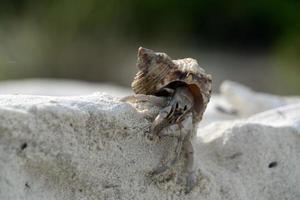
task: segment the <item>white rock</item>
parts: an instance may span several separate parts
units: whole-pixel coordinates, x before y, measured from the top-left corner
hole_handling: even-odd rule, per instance
[[[214,123],[200,129],[194,143],[196,160],[195,165],[199,183],[193,191],[187,195],[178,193],[178,187],[172,181],[157,183],[150,180],[145,173],[154,168],[159,161],[164,151],[172,151],[174,141],[170,138],[165,138],[159,142],[148,141],[144,135],[150,124],[128,104],[120,103],[118,99],[105,95],[95,94],[89,96],[67,97],[52,97],[13,95],[6,95],[0,96],[0,199],[6,200],[25,199],[33,200],[38,199],[136,199],[190,199],[213,200],[224,199],[259,200],[272,199],[277,200],[288,199],[295,200],[300,198],[300,104],[291,105],[259,114],[248,119]]]
[[[206,110],[206,116],[200,124],[199,127],[205,126],[213,122],[245,118],[261,112],[291,104],[300,103],[300,96],[288,97],[280,96],[264,93],[254,91],[250,88],[239,83],[231,81],[224,81],[220,87],[220,94],[214,94],[211,99]]]
[[[250,88],[239,83],[231,81],[224,81],[220,87],[221,96],[225,98],[225,99],[232,107],[240,117],[247,117],[260,112],[286,105],[295,103],[300,101],[300,97],[289,97],[289,98],[265,93],[255,92]]]

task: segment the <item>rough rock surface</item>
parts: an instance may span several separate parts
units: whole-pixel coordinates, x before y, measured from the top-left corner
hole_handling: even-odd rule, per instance
[[[198,177],[198,184],[191,193],[187,195],[183,194],[173,180],[158,181],[148,178],[145,174],[156,166],[164,151],[170,151],[174,148],[172,138],[165,138],[161,141],[149,141],[145,136],[149,127],[150,123],[128,104],[122,103],[108,95],[95,94],[89,96],[67,97],[52,97],[13,95],[6,95],[0,96],[0,200],[9,200],[28,199],[32,200],[73,199],[188,199],[215,200],[221,199],[236,200],[264,200],[268,199],[277,200],[287,199],[292,200],[300,199],[300,104],[294,104],[265,112],[246,119],[212,123],[198,130],[198,134],[194,141],[196,173]],[[152,112],[157,112],[155,107]]]

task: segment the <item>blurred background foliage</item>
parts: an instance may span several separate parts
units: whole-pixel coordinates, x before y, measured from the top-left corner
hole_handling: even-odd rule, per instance
[[[137,47],[141,46],[168,53],[172,58],[193,57],[214,77],[215,89],[223,79],[235,80],[251,86],[259,90],[281,94],[299,94],[300,90],[300,1],[294,0],[279,1],[275,0],[264,0],[238,1],[190,0],[186,1],[178,0],[169,1],[165,0],[112,0],[108,1],[100,0],[47,0],[42,1],[34,0],[2,0],[0,8],[0,80],[40,77],[55,78],[66,78],[102,82],[111,82],[121,85],[129,86],[132,78],[136,72],[135,63]]]

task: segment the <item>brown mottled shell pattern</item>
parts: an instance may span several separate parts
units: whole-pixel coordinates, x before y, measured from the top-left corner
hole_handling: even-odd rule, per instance
[[[151,50],[144,48],[140,47],[138,51],[138,55],[137,66],[139,68],[139,72],[136,75],[132,84],[133,91],[137,94],[155,95],[158,92],[163,88],[174,82],[181,82],[186,84],[189,88],[193,95],[195,100],[194,117],[195,121],[200,121],[205,110],[206,106],[209,101],[211,95],[211,91],[212,83],[211,75],[205,73],[204,69],[199,66],[197,61],[191,58],[187,58],[176,60],[172,60],[167,54],[155,52]]]

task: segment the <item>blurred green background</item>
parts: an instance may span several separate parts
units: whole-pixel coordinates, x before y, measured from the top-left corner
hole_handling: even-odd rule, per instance
[[[161,0],[113,0],[109,1],[99,0],[50,0],[46,1],[28,0],[1,0],[0,13],[0,80],[31,78],[39,77],[77,79],[98,82],[109,82],[125,86],[129,86],[136,71],[135,64],[137,47],[142,46],[158,51],[166,52],[173,58],[194,57],[213,76],[215,92],[222,80],[229,79],[243,83],[252,87],[257,90],[286,95],[290,94],[295,95],[300,93],[300,1],[293,0],[279,1],[273,0],[233,1],[193,0],[185,1],[175,0],[171,1]]]

